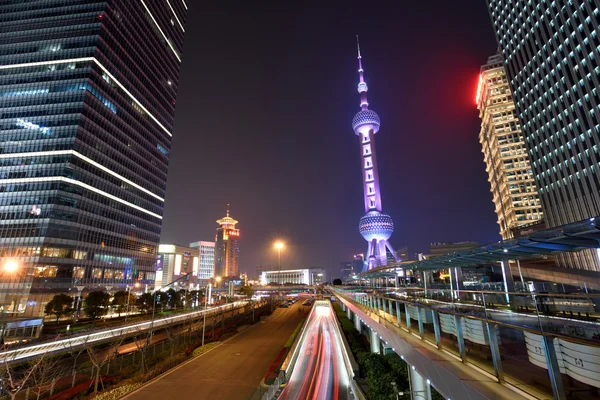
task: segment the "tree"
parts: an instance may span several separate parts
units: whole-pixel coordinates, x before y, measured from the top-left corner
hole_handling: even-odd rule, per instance
[[[251,286],[247,285],[245,285],[240,287],[240,294],[241,294],[245,296],[249,299],[254,295],[254,290]]]
[[[140,311],[144,313],[152,309],[154,297],[153,294],[149,293],[143,293],[140,297],[136,299],[136,304]]]
[[[166,293],[168,296],[168,304],[171,308],[175,308],[183,306],[182,305],[182,303],[181,294],[171,287],[170,289],[168,289]]]
[[[341,285],[342,285],[342,280],[338,278],[339,279],[335,279],[333,280],[333,284],[334,286]]]
[[[37,373],[45,359],[47,355],[43,354],[37,358],[25,364],[10,362],[15,360],[5,360],[0,366],[0,381],[4,390],[7,393],[11,400],[15,400],[18,396],[21,397],[19,393],[31,385],[33,381],[33,376]]]
[[[127,306],[135,304],[137,298],[128,291],[118,291],[113,295],[113,299],[111,305],[116,308],[119,315],[120,316],[123,311],[127,312],[129,310],[126,310]]]
[[[93,319],[95,319],[104,315],[108,312],[110,303],[110,294],[106,292],[102,291],[91,291],[88,295],[84,301],[84,310],[87,316]]]
[[[94,380],[94,394],[97,394],[98,390],[98,385],[100,381],[100,373],[103,366],[110,361],[118,356],[118,350],[122,343],[123,339],[118,340],[118,341],[111,343],[109,347],[101,349],[94,350],[93,345],[89,344],[85,347],[87,352],[89,361],[91,362],[93,366],[95,371]],[[89,294],[96,293],[103,293],[109,296],[108,293],[102,292],[92,292]],[[108,299],[106,301],[108,304]]]
[[[58,322],[60,318],[72,312],[73,298],[65,294],[57,294],[46,304],[45,309],[45,315],[56,315],[56,322]]]

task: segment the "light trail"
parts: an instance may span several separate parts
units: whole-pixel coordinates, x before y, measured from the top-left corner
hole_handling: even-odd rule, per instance
[[[0,364],[8,362],[10,363],[28,360],[38,356],[56,353],[68,352],[81,347],[142,333],[150,330],[151,326],[154,331],[163,327],[203,316],[205,312],[207,316],[215,314],[228,309],[232,309],[239,306],[246,305],[247,301],[240,301],[204,310],[144,322],[77,336],[45,343],[36,344],[0,353]]]
[[[301,345],[295,365],[289,380],[278,399],[286,400],[303,399],[310,400],[343,400],[352,398],[351,377],[352,372],[347,370],[347,366],[344,354],[344,345],[336,325],[336,318],[328,302],[317,302],[307,321],[305,338]]]

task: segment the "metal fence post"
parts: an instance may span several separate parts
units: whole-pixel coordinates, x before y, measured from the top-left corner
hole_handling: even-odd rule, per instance
[[[504,382],[504,377],[501,358],[498,341],[498,330],[497,325],[489,322],[486,323],[487,329],[488,339],[495,371],[496,376],[500,382]]]
[[[558,364],[554,343],[554,337],[544,335],[542,338],[542,343],[544,347],[544,350],[550,381],[555,399],[560,400],[566,400],[566,397],[563,385],[562,378]]]
[[[454,315],[454,320],[457,340],[460,358],[464,361],[465,361],[466,353],[464,341],[464,339],[462,327],[462,317],[458,315]]]

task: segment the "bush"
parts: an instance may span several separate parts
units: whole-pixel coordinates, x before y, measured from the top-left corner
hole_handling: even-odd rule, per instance
[[[219,341],[214,341],[216,342],[209,343],[199,347],[194,350],[192,354],[193,357],[196,357],[218,346],[221,342]]]
[[[132,392],[142,385],[139,383],[135,383],[131,384],[128,384],[117,387],[109,391],[100,394],[95,397],[95,400],[116,400],[129,393]]]

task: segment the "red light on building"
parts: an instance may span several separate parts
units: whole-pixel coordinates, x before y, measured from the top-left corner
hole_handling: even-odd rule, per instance
[[[478,79],[478,83],[476,93],[475,104],[478,105],[481,98],[481,93],[483,89],[483,78],[482,74],[480,74]]]
[[[228,236],[232,236],[239,237],[240,235],[240,233],[238,229],[232,230],[234,229],[229,229],[231,230],[227,230],[227,232],[226,232]]]

